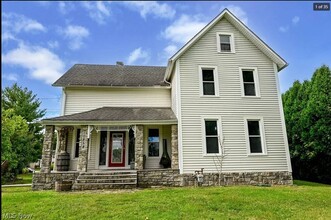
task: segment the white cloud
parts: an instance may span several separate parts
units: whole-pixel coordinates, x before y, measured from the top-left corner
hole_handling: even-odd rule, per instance
[[[66,14],[73,10],[74,10],[75,7],[73,3],[71,2],[60,1],[59,3],[58,1],[58,7],[59,11],[63,14]]]
[[[173,55],[178,51],[178,47],[175,45],[168,45],[165,49],[164,47],[164,51],[168,57],[172,56]]]
[[[22,32],[30,33],[39,32],[44,32],[47,30],[46,29],[42,24],[35,20],[29,18],[23,15],[14,13],[3,13],[2,16],[2,41],[11,40],[17,40],[16,35]]]
[[[289,30],[289,26],[281,26],[280,28],[279,26],[279,31],[283,32],[284,33],[288,31]]]
[[[143,18],[145,19],[148,15],[153,15],[154,17],[165,18],[173,18],[176,12],[172,7],[165,3],[159,3],[155,1],[124,1],[123,4],[129,8],[133,10],[138,11]]]
[[[140,47],[131,52],[127,60],[127,63],[130,65],[136,63],[136,61],[140,60],[141,61],[140,63],[146,64],[150,59],[150,55],[148,51],[142,50],[142,48]]]
[[[106,22],[106,18],[110,16],[110,8],[105,4],[109,4],[111,2],[104,2],[100,1],[92,2],[91,2],[86,1],[82,2],[82,5],[89,13],[90,18],[97,22],[99,24],[105,24]]]
[[[184,44],[185,43],[189,40],[196,34],[205,26],[207,22],[202,20],[202,16],[191,16],[184,14],[179,19],[175,21],[162,32],[162,35],[164,38],[176,43]]]
[[[59,45],[58,41],[54,40],[55,41],[48,41],[47,44],[49,47],[50,48],[55,49],[53,48],[58,48],[59,46]]]
[[[240,20],[246,25],[248,24],[248,18],[246,13],[241,7],[233,5],[227,5],[229,6],[221,7],[221,11],[225,9],[226,8]]]
[[[72,50],[76,50],[80,49],[83,44],[83,39],[88,37],[89,35],[90,34],[88,29],[82,26],[74,25],[69,25],[64,29],[59,32],[63,33],[65,38],[69,39],[69,48]]]
[[[52,83],[60,77],[63,73],[65,65],[61,59],[55,54],[49,50],[45,48],[39,47],[27,46],[21,43],[18,48],[11,50],[5,54],[2,54],[2,60],[3,64],[17,65],[23,68],[28,69],[30,76],[35,79],[41,80],[47,83]]]
[[[17,81],[18,79],[18,75],[14,73],[9,73],[11,74],[3,74],[3,78],[9,81]]]
[[[300,17],[296,16],[294,18],[293,16],[292,23],[294,25],[295,25],[300,21]]]

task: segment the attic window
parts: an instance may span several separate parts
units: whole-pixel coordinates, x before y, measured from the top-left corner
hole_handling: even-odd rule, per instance
[[[233,53],[235,52],[234,47],[234,38],[232,33],[222,33],[218,32],[217,35],[217,46],[218,52],[223,53]]]

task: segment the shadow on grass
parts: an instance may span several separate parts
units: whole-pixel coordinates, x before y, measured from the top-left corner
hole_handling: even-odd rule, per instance
[[[310,186],[315,187],[313,186],[318,187],[331,187],[331,185],[319,183],[306,181],[302,180],[293,180],[293,184],[299,186]]]

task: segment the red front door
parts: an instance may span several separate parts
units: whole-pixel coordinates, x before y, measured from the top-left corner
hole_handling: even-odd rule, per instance
[[[110,135],[110,145],[109,158],[109,167],[124,167],[125,165],[125,132],[111,132]]]

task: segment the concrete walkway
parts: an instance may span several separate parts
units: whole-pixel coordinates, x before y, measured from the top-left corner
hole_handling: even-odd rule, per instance
[[[2,188],[11,187],[21,187],[32,186],[32,184],[13,184],[11,185],[1,185]]]

